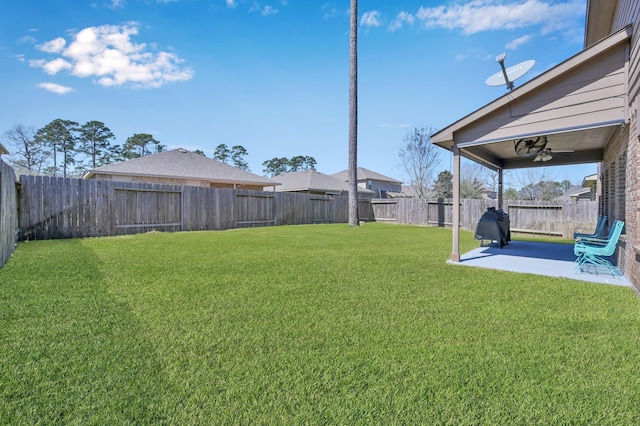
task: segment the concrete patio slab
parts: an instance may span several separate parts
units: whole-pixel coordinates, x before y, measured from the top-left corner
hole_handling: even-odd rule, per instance
[[[576,272],[574,262],[576,258],[573,252],[573,245],[568,244],[520,241],[512,241],[501,249],[494,243],[479,247],[461,256],[460,265],[480,267],[507,271],[527,273],[556,277],[561,277],[590,282],[632,287],[630,281],[625,277],[621,275],[614,276],[606,271],[590,271]]]

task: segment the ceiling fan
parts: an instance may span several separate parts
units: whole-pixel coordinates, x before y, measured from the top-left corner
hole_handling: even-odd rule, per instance
[[[533,162],[545,162],[551,160],[554,155],[565,155],[575,152],[572,150],[555,150],[546,147],[548,141],[547,136],[539,136],[535,138],[524,138],[514,142],[514,148],[517,155],[526,158],[533,158]]]
[[[547,136],[540,136],[536,138],[524,138],[514,142],[514,147],[515,151],[518,156],[527,158],[536,156],[546,147],[547,141]]]
[[[572,150],[553,150],[550,148],[545,148],[538,153],[533,160],[535,162],[543,161],[542,162],[548,161],[552,159],[554,155],[565,155],[575,152]]]

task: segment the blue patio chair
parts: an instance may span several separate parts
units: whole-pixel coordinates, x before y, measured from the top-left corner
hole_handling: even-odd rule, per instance
[[[574,254],[577,256],[576,261],[576,272],[582,272],[583,267],[587,267],[592,266],[596,269],[604,269],[608,271],[613,275],[621,275],[620,271],[608,260],[604,258],[613,255],[616,249],[619,238],[624,227],[624,222],[617,220],[614,222],[607,239],[601,239],[593,238],[586,240],[579,240],[574,245]]]
[[[574,239],[591,238],[603,238],[604,236],[603,234],[607,220],[607,216],[599,216],[596,227],[593,234],[586,233],[574,232]]]

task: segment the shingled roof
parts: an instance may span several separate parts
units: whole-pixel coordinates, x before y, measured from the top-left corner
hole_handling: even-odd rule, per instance
[[[8,154],[8,152],[2,144],[0,142],[0,155],[4,154]]]
[[[149,177],[160,178],[203,180],[218,183],[271,186],[279,185],[279,183],[269,179],[187,150],[180,148],[151,155],[137,158],[119,163],[102,166],[88,171],[83,178],[87,179],[101,175],[113,175]]]
[[[357,180],[360,181],[369,179],[378,181],[389,182],[396,184],[402,184],[402,182],[395,179],[375,172],[362,167],[357,167]],[[348,181],[348,170],[343,170],[345,171],[338,172],[330,175],[344,181]]]
[[[316,192],[339,194],[348,192],[348,183],[335,177],[331,176],[312,170],[306,171],[300,171],[292,172],[276,176],[272,179],[282,184],[275,190],[279,191],[300,192]],[[357,192],[364,193],[373,194],[373,191],[359,188]]]

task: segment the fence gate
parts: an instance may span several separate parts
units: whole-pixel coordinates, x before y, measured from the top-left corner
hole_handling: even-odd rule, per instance
[[[333,216],[332,208],[333,204],[332,199],[325,196],[318,197],[316,196],[310,195],[310,223],[333,223]]]
[[[376,221],[387,222],[397,222],[398,200],[393,198],[392,198],[390,199],[371,199],[371,208],[373,216]]]
[[[135,233],[150,229],[156,229],[170,231],[180,231],[182,227],[182,191],[178,191],[146,189],[115,188],[115,227],[118,233]]]
[[[276,197],[275,193],[260,192],[245,190],[236,190],[235,202],[234,205],[235,225],[237,228],[276,225],[276,210],[275,205]]]

